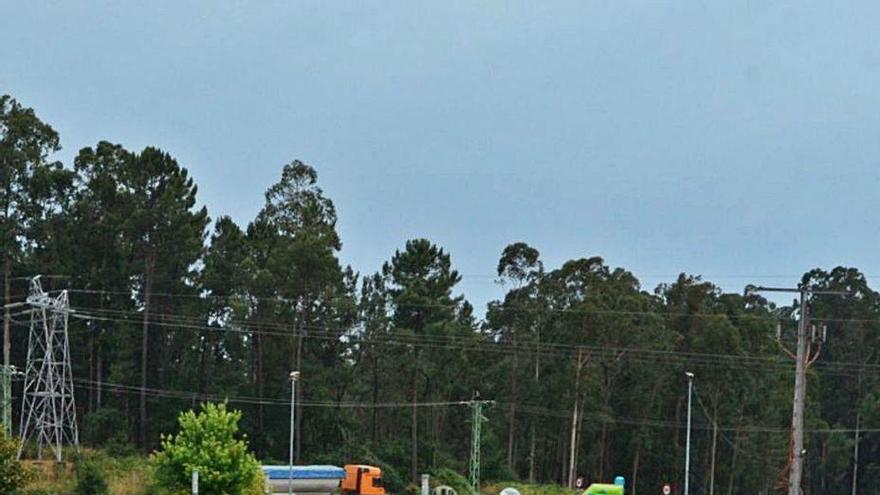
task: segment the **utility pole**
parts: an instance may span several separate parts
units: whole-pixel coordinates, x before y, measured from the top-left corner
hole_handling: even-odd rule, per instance
[[[792,353],[783,346],[783,350],[791,357],[795,359],[796,364],[792,419],[792,433],[788,482],[788,495],[802,495],[801,485],[804,453],[804,415],[806,392],[806,373],[808,368],[818,357],[821,346],[821,341],[815,353],[811,354],[811,343],[807,332],[809,315],[808,310],[808,297],[816,295],[846,295],[850,292],[837,290],[814,290],[803,283],[796,288],[756,287],[751,290],[758,292],[772,292],[795,293],[799,294],[799,315],[797,331],[797,343],[796,352]],[[781,337],[778,336],[780,345],[782,345]],[[823,340],[826,335],[823,330]]]
[[[473,399],[469,403],[472,409],[472,435],[469,479],[471,487],[472,495],[478,495],[480,479],[480,461],[481,439],[481,423],[486,419],[482,414],[482,409],[483,405],[491,404],[492,401],[479,400],[479,393],[476,393]]]
[[[288,375],[291,382],[291,395],[290,418],[290,431],[289,454],[289,467],[288,490],[288,495],[292,495],[293,477],[294,445],[295,417],[295,391],[296,383],[300,375],[300,371],[293,371]]]
[[[3,363],[0,367],[0,421],[8,437],[12,435],[12,409],[13,405],[12,390],[12,378],[16,373],[16,368],[10,364],[10,343],[8,331],[8,325],[11,317],[10,310],[16,307],[23,306],[27,303],[8,303],[3,306],[4,314],[4,331],[3,354]]]
[[[692,420],[692,399],[694,374],[691,372],[685,372],[688,380],[688,399],[687,420],[686,443],[685,475],[684,484],[684,495],[689,495],[690,463],[691,430]]]

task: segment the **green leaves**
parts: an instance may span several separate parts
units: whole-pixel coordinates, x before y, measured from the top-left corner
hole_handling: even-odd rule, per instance
[[[16,440],[8,438],[5,433],[5,428],[0,428],[0,495],[15,495],[29,483],[34,477],[33,473],[27,469],[17,460],[18,444]]]
[[[179,414],[179,431],[177,435],[162,436],[161,450],[152,456],[151,461],[155,467],[155,481],[157,486],[169,493],[187,489],[190,485],[193,470],[199,470],[200,492],[221,495],[239,495],[252,493],[260,474],[259,464],[249,450],[246,440],[238,434],[238,423],[241,418],[241,412],[227,410],[226,404],[202,404],[200,412],[189,411]]]

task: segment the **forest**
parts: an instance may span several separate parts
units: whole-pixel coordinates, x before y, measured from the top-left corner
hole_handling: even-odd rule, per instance
[[[603,481],[622,474],[638,492],[658,493],[663,483],[682,483],[688,372],[695,373],[691,487],[704,494],[767,493],[784,479],[788,459],[794,365],[782,348],[791,348],[798,306],[773,304],[757,292],[728,293],[699,275],[685,273],[656,287],[646,287],[626,268],[609,266],[598,253],[581,253],[558,266],[544,266],[539,248],[514,240],[498,252],[497,279],[506,294],[484,308],[473,307],[460,291],[454,255],[429,239],[415,238],[400,246],[375,272],[361,273],[340,262],[341,239],[333,200],[320,188],[319,165],[295,160],[278,166],[278,181],[267,189],[260,213],[245,225],[200,206],[197,182],[171,152],[154,146],[135,151],[105,140],[80,150],[71,164],[54,160],[62,139],[34,110],[8,95],[0,97],[0,244],[5,350],[12,365],[24,367],[29,323],[27,313],[13,305],[25,300],[34,275],[52,295],[67,289],[71,303],[70,341],[81,441],[89,447],[152,452],[163,434],[174,430],[178,413],[206,401],[225,402],[242,412],[242,426],[259,460],[286,463],[290,397],[289,371],[298,369],[295,459],[300,463],[369,463],[383,466],[390,487],[401,492],[422,473],[448,469],[467,475],[472,398],[487,400],[482,448],[482,479],[567,484],[573,455],[576,476]],[[809,302],[812,323],[827,328],[827,339],[809,372],[804,485],[809,493],[850,493],[856,443],[864,460],[880,456],[880,354],[880,297],[857,267],[806,268],[800,283],[810,287],[847,290],[846,297],[814,296]],[[859,466],[858,486],[880,487],[880,465],[868,461]]]

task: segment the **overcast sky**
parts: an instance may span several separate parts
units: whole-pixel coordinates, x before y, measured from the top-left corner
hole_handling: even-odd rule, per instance
[[[228,214],[244,226],[261,207],[264,192],[287,162],[298,158],[317,168],[320,184],[338,207],[343,260],[365,274],[373,271],[409,238],[426,237],[448,249],[464,279],[460,290],[480,308],[503,292],[492,280],[500,250],[513,241],[526,241],[539,249],[549,269],[575,257],[602,255],[610,265],[630,268],[649,289],[683,271],[701,275],[734,292],[749,282],[792,285],[808,269],[846,264],[880,275],[877,209],[880,172],[880,2],[657,1],[497,2],[482,1],[402,2],[0,2],[0,89],[32,107],[60,132],[64,149],[60,156],[68,165],[78,149],[107,139],[137,151],[150,144],[169,150],[195,177],[212,218]]]

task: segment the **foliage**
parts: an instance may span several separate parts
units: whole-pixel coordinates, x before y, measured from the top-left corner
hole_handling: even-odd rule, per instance
[[[638,492],[655,490],[657,480],[680,482],[687,390],[683,372],[696,372],[692,480],[702,493],[756,493],[774,484],[788,457],[792,370],[774,338],[777,321],[789,348],[798,313],[796,304],[779,307],[754,294],[726,293],[698,275],[683,274],[655,287],[644,287],[636,275],[591,253],[571,253],[573,259],[547,264],[537,247],[516,241],[501,250],[493,270],[504,293],[485,308],[474,308],[461,293],[461,279],[453,254],[428,238],[409,239],[364,277],[339,261],[343,240],[336,226],[343,214],[322,187],[317,168],[296,159],[279,167],[278,181],[268,187],[258,213],[240,223],[221,214],[211,227],[194,178],[170,153],[152,145],[137,152],[107,141],[82,149],[68,167],[52,160],[62,140],[34,111],[7,96],[0,98],[0,269],[5,301],[25,295],[27,276],[43,272],[46,290],[70,289],[71,306],[88,317],[72,321],[71,351],[84,444],[105,450],[97,459],[112,493],[144,493],[154,467],[129,454],[155,448],[160,432],[174,429],[179,413],[206,398],[227,397],[241,404],[241,426],[259,459],[287,459],[289,370],[303,372],[296,390],[296,453],[299,462],[362,462],[381,466],[393,494],[416,488],[420,472],[466,473],[470,446],[470,410],[464,403],[476,395],[496,401],[484,411],[483,480],[529,480],[525,495],[552,493],[552,484],[566,484],[573,425],[575,471],[589,480],[607,480],[624,473]],[[809,270],[800,282],[814,288],[847,290],[848,296],[816,296],[809,300],[816,323],[827,324],[829,339],[810,374],[805,492],[838,495],[852,486],[851,451],[855,426],[874,431],[880,423],[880,353],[880,296],[856,267]],[[858,488],[880,487],[880,470],[869,463],[859,470]],[[862,434],[858,445],[865,460],[880,457],[880,438]],[[27,332],[11,332],[13,363],[24,363]],[[173,469],[188,487],[186,466]],[[156,478],[174,478],[161,468]],[[164,439],[176,448],[179,436]]]
[[[77,464],[77,480],[74,492],[77,495],[104,495],[108,494],[108,486],[103,468],[98,463],[91,461],[83,461]]]
[[[505,482],[499,482],[482,486],[480,492],[484,495],[497,495],[505,488],[511,487],[515,488],[523,495],[571,495],[575,492],[565,487],[555,484],[527,484],[515,481],[509,481]]]
[[[468,495],[471,493],[469,480],[457,472],[447,468],[441,468],[434,473],[433,480],[435,485],[446,485],[452,487],[458,495]]]
[[[22,465],[17,459],[18,447],[18,442],[7,437],[4,429],[0,426],[0,495],[13,495],[26,486],[33,477],[33,474]]]
[[[238,437],[238,423],[242,414],[237,411],[228,411],[225,404],[208,404],[203,404],[199,413],[192,411],[181,413],[179,420],[180,432],[176,435],[162,436],[162,450],[153,455],[152,462],[155,467],[155,482],[158,487],[171,493],[190,487],[192,471],[199,470],[200,487],[207,493],[235,495],[251,493],[260,475],[259,465],[253,455],[249,452],[247,442]]]

